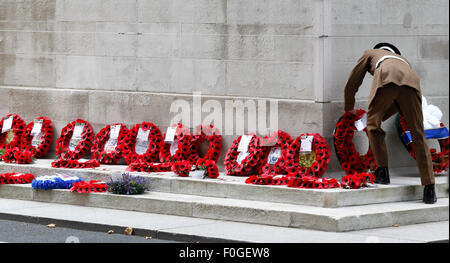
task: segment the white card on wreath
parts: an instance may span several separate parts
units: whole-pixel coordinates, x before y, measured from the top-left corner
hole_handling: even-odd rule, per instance
[[[2,133],[8,132],[12,127],[13,121],[13,117],[12,115],[6,119],[4,119],[2,130]]]
[[[281,155],[281,147],[275,147],[273,148],[272,148],[268,156],[267,163],[272,165],[276,163],[280,157]]]
[[[168,127],[167,130],[165,138],[165,142],[168,143],[172,143],[174,141],[177,129],[177,127]]]
[[[170,148],[170,152],[171,156],[174,156],[178,150],[178,139],[175,138],[173,142],[171,143]]]
[[[301,138],[301,142],[300,151],[302,153],[310,153],[312,150],[312,144],[314,137],[312,136],[305,136]]]
[[[359,120],[355,121],[355,126],[358,131],[360,131],[364,130],[367,126],[367,115],[365,112],[362,117]]]
[[[43,120],[39,120],[37,119],[33,121],[33,127],[30,134],[32,135],[36,135],[40,133],[41,133],[43,122]]]
[[[147,152],[150,142],[149,143],[148,138],[150,131],[150,129],[149,129],[145,131],[141,128],[140,127],[136,138],[135,148],[135,152],[140,155],[141,155]]]
[[[74,131],[72,137],[79,138],[81,138],[81,135],[83,131],[85,124],[83,123],[76,123],[74,129]]]
[[[110,132],[110,139],[118,139],[120,133],[121,127],[121,125],[113,125],[112,127],[111,125]]]
[[[42,133],[40,132],[38,133],[33,135],[32,142],[31,140],[31,145],[34,147],[38,147],[40,144],[42,140]]]
[[[110,153],[114,151],[116,149],[118,141],[118,138],[120,133],[121,125],[115,125],[110,127],[110,136],[108,140],[105,144],[104,149],[106,153]]]
[[[136,138],[139,140],[144,141],[148,141],[148,137],[150,132],[150,129],[149,129],[145,131],[141,128],[139,128],[138,133]]]
[[[248,147],[253,137],[252,135],[243,135],[241,138],[240,143],[239,143],[237,151],[240,152],[246,152],[248,151]]]
[[[245,152],[240,152],[237,158],[236,162],[239,164],[243,163],[241,162],[251,153]]]

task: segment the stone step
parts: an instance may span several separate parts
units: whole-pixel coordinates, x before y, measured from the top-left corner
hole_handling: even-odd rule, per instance
[[[123,233],[126,227],[134,228],[134,235],[145,237],[150,236],[157,239],[196,243],[222,242],[281,243],[376,243],[411,243],[448,242],[449,236],[449,221],[445,221],[419,224],[394,226],[381,228],[342,232],[333,232],[245,223],[228,221],[139,212],[61,204],[19,200],[1,198],[0,203],[0,220],[8,220],[45,225],[52,223],[58,227],[94,231],[105,233],[112,229],[116,233]]]
[[[274,203],[295,204],[330,208],[380,203],[418,200],[422,199],[423,188],[414,168],[403,169],[398,168],[391,171],[392,176],[391,185],[375,185],[369,188],[348,190],[349,189],[302,189],[279,186],[250,185],[245,183],[245,177],[228,176],[222,173],[218,179],[201,179],[190,177],[178,177],[173,172],[161,173],[131,173],[147,178],[151,186],[151,191],[178,194],[203,196],[207,197],[228,198],[253,201],[266,201]],[[62,173],[80,177],[84,180],[102,180],[106,182],[110,181],[112,175],[124,172],[127,166],[123,165],[106,165],[93,169],[59,169],[51,168],[51,160],[41,159],[30,165],[24,165],[0,163],[0,172],[17,172],[24,173],[28,172],[38,176]],[[447,177],[436,177],[436,185],[438,197],[448,197],[448,184]],[[339,179],[344,174],[338,173],[327,173],[325,177],[334,177]]]
[[[340,232],[385,227],[396,225],[405,225],[443,221],[448,220],[449,214],[449,198],[440,198],[435,205],[427,205],[419,201],[396,202],[390,203],[334,208],[327,208],[290,204],[222,198],[155,192],[151,191],[141,195],[130,196],[105,193],[80,194],[60,189],[46,191],[33,189],[29,183],[24,185],[0,185],[0,198],[16,199],[51,203],[55,203],[124,210],[200,218],[224,220],[287,227],[312,229],[325,231]]]

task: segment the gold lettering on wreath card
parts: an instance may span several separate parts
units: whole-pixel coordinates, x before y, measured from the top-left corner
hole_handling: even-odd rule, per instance
[[[311,166],[314,162],[316,158],[316,155],[314,151],[313,151],[309,153],[300,153],[299,156],[299,166],[304,166],[302,167],[310,168]]]
[[[311,166],[314,162],[316,158],[316,153],[312,149],[312,145],[314,138],[313,136],[302,136],[301,139],[301,143],[299,155],[299,165],[308,168],[312,167]]]
[[[10,144],[13,140],[15,135],[14,131],[12,129],[10,130],[6,133],[5,143],[6,145]]]

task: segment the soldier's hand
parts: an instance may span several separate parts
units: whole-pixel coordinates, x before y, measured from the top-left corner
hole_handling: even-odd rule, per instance
[[[349,111],[345,111],[348,112],[354,115],[357,115],[357,110],[355,109],[353,109]]]

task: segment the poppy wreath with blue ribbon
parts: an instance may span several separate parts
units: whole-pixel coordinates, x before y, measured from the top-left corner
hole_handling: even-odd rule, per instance
[[[140,124],[136,124],[133,128],[129,130],[122,144],[121,143],[122,154],[125,160],[128,165],[141,161],[148,162],[156,162],[159,160],[160,144],[163,139],[159,128],[155,124],[147,122],[144,122]],[[138,154],[135,148],[136,146],[137,136],[141,127],[144,132],[150,129],[148,136],[148,140],[149,144],[146,152],[142,154]]]
[[[448,170],[449,164],[449,131],[442,122],[439,128],[435,129],[425,130],[426,139],[437,139],[440,147],[439,153],[435,148],[430,148],[432,158],[433,166],[433,171],[436,173],[440,173]],[[412,143],[412,138],[404,118],[398,114],[396,120],[397,128],[399,136],[403,144],[413,158],[416,159],[415,154]]]
[[[162,163],[167,162],[177,162],[185,160],[189,160],[189,156],[191,151],[191,141],[192,136],[188,128],[180,123],[171,125],[171,127],[177,127],[174,138],[178,141],[178,145],[177,149],[173,155],[170,153],[171,144],[167,144],[164,139],[161,142],[160,147],[161,151],[160,152],[160,160]],[[163,135],[163,139],[166,137],[166,133]]]
[[[237,160],[240,153],[238,151],[239,144],[243,136],[240,136],[236,139],[228,150],[224,160],[225,169],[225,173],[228,175],[244,176],[249,175],[252,171],[252,169],[256,168],[258,164],[261,157],[262,152],[262,148],[260,144],[260,138],[254,134],[250,134],[252,137],[248,146],[248,155],[239,163]]]
[[[49,150],[53,140],[54,132],[53,124],[51,120],[45,116],[37,117],[37,120],[42,120],[41,139],[40,143],[36,146],[32,146],[33,135],[32,137],[31,132],[34,125],[34,121],[31,122],[26,126],[24,134],[22,139],[21,146],[22,149],[28,146],[32,147],[32,156],[35,158],[42,158]]]
[[[15,114],[10,114],[0,120],[0,150],[4,150],[8,147],[20,147],[22,139],[23,134],[26,127],[26,123],[19,115]],[[8,143],[7,142],[7,134],[9,133],[1,133],[3,127],[4,121],[5,120],[9,118],[11,116],[13,116],[13,121],[11,126],[11,130],[14,132],[12,140]]]
[[[354,133],[356,129],[355,125],[355,121],[361,119],[365,112],[364,110],[358,110],[356,115],[349,112],[344,113],[337,123],[333,134],[334,146],[336,154],[342,169],[348,174],[364,173],[370,170],[376,170],[376,165],[375,158],[371,150],[370,145],[366,154],[362,155],[357,151],[353,142]],[[367,127],[363,130],[367,136]]]
[[[58,189],[68,189],[72,188],[74,182],[79,182],[83,181],[80,178],[76,177],[72,177],[50,176],[41,176],[34,179],[31,184],[32,188],[37,189],[45,190]]]
[[[100,131],[95,137],[91,148],[92,158],[97,160],[102,164],[116,164],[122,157],[122,153],[123,145],[129,131],[127,127],[124,124],[118,123],[117,124],[109,125],[102,129]],[[114,150],[107,152],[105,149],[105,143],[109,140],[110,136],[111,127],[116,125],[120,125],[120,130],[119,135],[117,139],[117,144]]]
[[[81,119],[76,119],[78,120],[72,122],[67,125],[62,129],[60,137],[56,140],[56,153],[59,158],[70,160],[77,160],[83,157],[89,150],[93,140],[94,134],[92,127],[90,123]],[[76,125],[77,123],[81,123],[85,125],[84,126],[81,135],[81,139],[76,146],[74,150],[70,150],[69,145],[71,139]]]
[[[211,125],[206,126],[198,125],[192,136],[191,144],[190,149],[189,161],[194,164],[202,164],[210,160],[217,162],[220,156],[222,148],[222,137],[218,129]],[[199,151],[201,145],[206,139],[209,143],[208,152],[201,158]]]
[[[286,164],[288,173],[292,176],[304,176],[321,177],[325,172],[328,167],[330,160],[331,153],[328,145],[326,141],[320,134],[316,133],[308,133],[299,135],[290,146],[286,155]],[[306,136],[313,136],[313,140],[311,146],[311,154],[303,155],[313,159],[306,161],[309,164],[307,165],[300,163],[301,157],[300,150],[301,148],[302,138]]]
[[[22,174],[16,173],[3,173],[5,174],[0,174],[0,184],[28,184],[32,182],[34,178],[34,175],[29,173]]]

